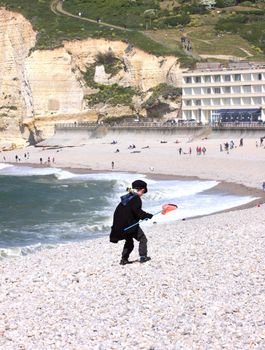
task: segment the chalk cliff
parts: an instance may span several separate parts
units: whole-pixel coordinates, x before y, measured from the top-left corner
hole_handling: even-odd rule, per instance
[[[0,8],[0,19],[1,23],[0,42],[0,148],[13,146],[17,147],[51,136],[56,122],[83,120],[97,120],[99,115],[110,116],[121,116],[133,114],[131,107],[122,105],[112,106],[101,104],[89,107],[86,101],[86,95],[96,91],[88,87],[83,75],[88,66],[95,64],[95,58],[98,53],[110,51],[123,62],[123,66],[114,76],[106,73],[104,66],[96,64],[93,80],[97,83],[108,85],[115,84],[125,87],[131,86],[138,90],[139,95],[134,97],[133,102],[137,111],[145,116],[145,111],[141,108],[142,102],[150,96],[149,89],[154,87],[161,83],[166,83],[179,86],[182,69],[180,68],[176,57],[157,57],[146,53],[124,42],[99,39],[92,39],[68,41],[64,42],[62,47],[51,50],[34,50],[37,34],[33,29],[30,23],[22,15]],[[177,105],[173,103],[173,112]]]

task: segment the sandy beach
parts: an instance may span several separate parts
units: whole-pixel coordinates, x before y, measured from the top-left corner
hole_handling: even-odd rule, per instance
[[[5,156],[6,162],[14,163],[16,154],[20,160],[19,164],[39,164],[42,157],[43,165],[48,166],[48,156],[51,162],[50,166],[62,168],[85,169],[96,171],[112,171],[111,162],[114,162],[114,171],[126,171],[140,173],[183,176],[188,177],[198,177],[202,179],[210,179],[241,184],[255,188],[261,188],[262,183],[265,179],[265,145],[256,147],[256,142],[260,143],[258,138],[244,138],[243,147],[239,147],[239,138],[233,138],[235,148],[224,151],[220,152],[220,145],[230,141],[232,137],[225,139],[197,139],[192,141],[189,137],[178,138],[174,135],[167,136],[135,134],[122,134],[114,138],[108,135],[102,138],[91,138],[88,143],[74,146],[70,146],[61,139],[51,142],[49,147],[28,147],[24,150],[14,150],[0,154],[0,162]],[[196,156],[196,147],[206,147],[205,155]],[[28,151],[30,155],[29,159],[25,159],[24,155]],[[129,149],[130,145],[135,145],[134,149]],[[110,144],[115,140],[118,144]],[[181,147],[182,155],[178,154]],[[191,147],[191,156],[188,152]],[[52,162],[53,157],[55,162]]]
[[[265,349],[265,291],[264,287],[265,267],[264,243],[265,205],[255,203],[248,209],[226,212],[204,217],[162,225],[154,225],[145,229],[148,239],[149,254],[153,260],[144,264],[135,263],[124,266],[119,265],[120,255],[123,243],[110,244],[107,237],[79,243],[68,244],[26,256],[1,260],[0,319],[0,347],[4,349],[251,349]],[[107,136],[100,139],[93,139],[87,144],[74,147],[28,147],[27,149],[0,153],[0,160],[4,157],[6,162],[14,163],[16,154],[20,159],[20,164],[34,164],[40,166],[51,166],[81,171],[124,171],[157,176],[185,176],[228,182],[232,192],[261,194],[260,190],[265,177],[264,147],[259,145],[254,138],[244,139],[243,147],[239,147],[239,139],[233,139],[236,147],[228,152],[220,151],[220,144],[231,140],[219,139],[193,140],[182,138],[177,144],[174,135],[162,140],[155,135],[146,138],[141,135],[123,135],[116,138],[117,144],[110,144],[114,140]],[[196,155],[196,146],[207,148],[205,155]],[[138,260],[136,247],[131,260]],[[29,158],[23,155],[29,151]],[[179,147],[184,151],[180,156]],[[115,169],[110,166],[113,160]],[[137,147],[128,149],[133,144]]]

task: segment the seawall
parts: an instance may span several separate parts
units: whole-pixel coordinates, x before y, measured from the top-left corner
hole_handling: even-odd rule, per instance
[[[130,139],[139,138],[153,138],[155,137],[162,140],[168,138],[173,138],[177,139],[186,138],[193,140],[206,138],[213,139],[217,139],[248,138],[258,139],[265,136],[265,127],[261,126],[257,127],[219,127],[191,126],[187,127],[161,126],[160,127],[154,126],[147,127],[137,126],[117,126],[107,127],[103,125],[78,126],[72,125],[67,125],[69,126],[56,127],[54,135],[49,139],[41,142],[36,146],[52,147],[59,146],[75,146],[85,144],[90,140],[94,138],[103,138],[114,139],[127,137]]]

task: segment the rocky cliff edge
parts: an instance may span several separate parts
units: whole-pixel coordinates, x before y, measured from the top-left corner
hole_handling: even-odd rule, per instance
[[[21,14],[9,11],[4,8],[0,8],[1,33],[0,50],[0,149],[9,149],[13,147],[21,147],[52,136],[55,122],[79,121],[95,121],[102,117],[114,117],[130,115],[137,113],[146,116],[146,110],[142,107],[144,102],[151,96],[151,89],[162,83],[166,83],[175,86],[180,86],[180,82],[182,70],[176,57],[157,57],[144,52],[125,42],[100,39],[93,39],[66,41],[61,47],[51,50],[34,50],[37,36],[30,23]],[[87,103],[87,96],[93,94],[98,91],[94,84],[101,84],[108,86],[133,87],[137,92],[130,105],[101,103],[97,103],[92,106]],[[121,62],[120,69],[113,74],[107,73],[103,64],[97,64],[96,58],[98,54],[110,52]],[[93,67],[92,86],[87,81],[84,76],[89,67]],[[178,107],[178,102],[173,99],[166,113],[174,113]]]

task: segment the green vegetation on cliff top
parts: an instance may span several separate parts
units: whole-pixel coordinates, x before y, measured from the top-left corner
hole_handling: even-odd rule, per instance
[[[265,47],[265,0],[245,1],[235,0],[216,0],[216,8],[209,9],[201,4],[201,0],[178,0],[173,1],[143,0],[66,0],[62,2],[64,10],[74,15],[96,20],[100,23],[93,23],[77,18],[61,15],[57,15],[51,11],[51,0],[0,0],[0,5],[23,14],[38,32],[36,49],[52,48],[61,45],[62,41],[68,39],[81,39],[89,37],[96,38],[107,38],[113,40],[123,40],[155,55],[174,55],[180,57],[186,66],[190,64],[201,55],[228,55],[248,59],[264,59]],[[189,39],[193,50],[187,55],[180,42],[183,36]],[[104,22],[118,27],[105,26]]]

